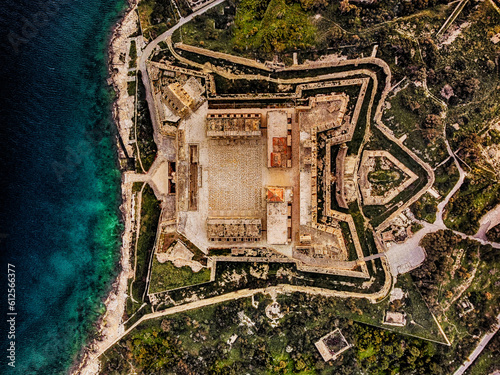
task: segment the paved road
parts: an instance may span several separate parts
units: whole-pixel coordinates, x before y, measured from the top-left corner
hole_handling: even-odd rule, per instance
[[[469,356],[467,360],[460,366],[454,374],[455,375],[460,375],[464,374],[464,373],[480,354],[500,328],[500,315],[498,315],[497,318],[498,323],[493,332],[486,334],[475,349]]]
[[[377,259],[382,257],[383,255],[385,258],[386,254],[384,253],[377,253],[363,258],[363,261],[367,262],[368,261]]]

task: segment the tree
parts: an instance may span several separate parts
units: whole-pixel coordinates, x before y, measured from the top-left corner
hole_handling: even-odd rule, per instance
[[[480,87],[480,82],[478,79],[474,78],[465,78],[463,79],[458,81],[456,87],[454,91],[458,94],[455,94],[461,99],[466,100],[470,100],[474,95]]]
[[[427,129],[437,129],[441,128],[443,123],[441,117],[437,115],[433,114],[428,114],[430,115],[427,115],[423,123],[423,127]]]
[[[352,10],[357,8],[356,6],[349,3],[349,0],[341,0],[339,8],[342,13],[348,13]]]

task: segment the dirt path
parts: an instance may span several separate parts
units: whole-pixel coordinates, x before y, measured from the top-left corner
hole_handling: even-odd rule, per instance
[[[331,290],[322,288],[287,285],[280,285],[266,288],[250,289],[244,289],[228,293],[218,296],[176,306],[157,312],[147,314],[142,317],[121,335],[108,345],[102,348],[96,356],[97,358],[133,330],[140,324],[145,321],[157,318],[204,307],[211,305],[242,298],[249,298],[256,294],[260,293],[272,295],[281,294],[286,294],[296,292],[306,293],[312,295],[320,295],[328,297],[334,297],[347,298],[351,297],[358,298],[365,298],[369,300],[373,303],[379,299],[385,297],[388,293],[392,284],[392,276],[386,271],[386,280],[383,286],[378,292],[371,294],[366,294]]]
[[[444,138],[449,155],[453,158],[456,166],[459,172],[459,179],[453,188],[448,194],[443,201],[438,204],[437,208],[436,219],[433,224],[443,228],[447,228],[444,224],[443,217],[444,210],[446,206],[451,198],[460,188],[464,181],[466,175],[464,171],[454,153],[451,148],[447,139],[446,138],[446,134],[444,134]]]

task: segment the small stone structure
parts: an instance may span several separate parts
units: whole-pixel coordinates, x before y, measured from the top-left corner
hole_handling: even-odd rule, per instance
[[[342,334],[338,328],[324,336],[318,341],[314,344],[320,353],[325,362],[338,358],[340,354],[349,349],[353,345],[350,345]]]
[[[190,108],[194,108],[195,101],[187,92],[178,82],[175,82],[165,87],[165,96],[162,98],[165,102],[178,116],[183,117],[188,116]]]
[[[197,261],[193,261],[192,259],[194,255],[180,240],[177,240],[175,244],[169,247],[166,252],[157,252],[156,255],[158,262],[163,263],[168,261],[172,262],[175,267],[189,266],[193,272],[198,272],[204,267],[201,263]]]
[[[406,325],[406,317],[404,313],[396,312],[386,311],[386,315],[385,315],[383,323],[387,325],[398,326],[402,327]]]

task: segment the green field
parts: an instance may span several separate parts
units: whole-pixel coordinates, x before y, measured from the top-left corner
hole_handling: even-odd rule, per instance
[[[153,262],[151,271],[149,291],[150,294],[193,285],[211,281],[210,280],[211,271],[207,268],[203,268],[198,272],[193,272],[190,267],[186,266],[178,268],[168,261],[164,263],[160,263],[155,256]]]

